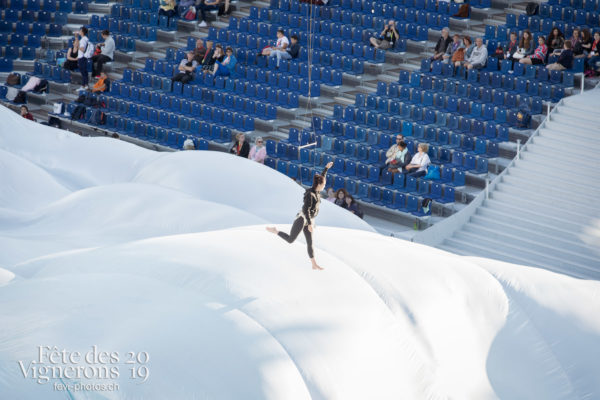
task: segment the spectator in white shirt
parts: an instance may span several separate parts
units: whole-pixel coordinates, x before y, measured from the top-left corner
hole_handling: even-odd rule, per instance
[[[479,36],[476,40],[476,45],[470,55],[466,61],[465,65],[467,69],[481,69],[486,65],[487,61],[488,54],[487,49],[483,44],[483,39]]]
[[[88,86],[89,79],[87,66],[88,62],[88,59],[92,58],[92,56],[94,49],[87,36],[88,30],[84,25],[80,29],[79,34],[81,37],[79,41],[78,63],[78,67],[81,73],[82,79],[82,85],[81,89],[86,90]]]
[[[426,175],[427,168],[431,163],[430,159],[427,153],[428,149],[428,145],[425,143],[420,143],[418,146],[418,152],[413,157],[409,165],[408,164],[405,168],[409,176],[420,177]]]
[[[270,55],[272,51],[281,51],[285,52],[288,46],[289,46],[289,42],[288,38],[284,35],[284,33],[282,29],[278,29],[277,32],[277,41],[275,46],[269,47],[264,49],[261,54],[265,56],[269,56]]]
[[[103,30],[101,34],[105,42],[98,44],[102,49],[100,54],[92,56],[92,76],[95,77],[99,76],[102,71],[104,64],[108,62],[113,61],[115,48],[115,44],[114,40],[110,34],[109,30]]]

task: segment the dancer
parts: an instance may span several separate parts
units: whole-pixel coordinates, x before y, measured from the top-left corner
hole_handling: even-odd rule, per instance
[[[279,232],[275,227],[266,227],[267,231],[276,234],[291,244],[295,241],[301,231],[303,231],[307,245],[308,254],[311,261],[313,270],[324,270],[316,263],[312,243],[312,234],[315,228],[314,223],[314,219],[318,214],[321,197],[320,193],[324,189],[326,182],[326,176],[327,172],[332,166],[334,162],[329,162],[321,174],[315,174],[312,187],[306,190],[304,197],[304,201],[302,209],[298,214],[293,224],[289,235],[283,232]]]

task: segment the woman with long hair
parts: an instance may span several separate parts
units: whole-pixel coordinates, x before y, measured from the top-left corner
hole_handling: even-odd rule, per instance
[[[312,187],[307,189],[305,193],[302,210],[298,213],[291,229],[290,234],[278,231],[275,227],[267,227],[266,230],[279,236],[291,244],[295,241],[301,231],[304,233],[307,245],[308,254],[311,261],[313,270],[320,270],[324,269],[317,264],[314,256],[314,252],[312,244],[312,234],[314,230],[314,220],[318,214],[320,205],[321,195],[326,183],[326,176],[327,172],[332,166],[334,162],[329,162],[321,174],[315,174],[313,181]]]
[[[559,53],[562,51],[564,43],[564,36],[558,27],[554,27],[551,31],[547,39],[546,44],[548,48],[548,54],[555,52]]]

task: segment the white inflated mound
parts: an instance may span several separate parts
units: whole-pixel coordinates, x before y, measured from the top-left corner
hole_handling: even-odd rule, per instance
[[[461,257],[421,245],[379,235],[366,223],[327,201],[322,203],[315,233],[316,258],[325,271],[311,271],[303,237],[291,246],[263,229],[271,223],[286,231],[301,205],[303,189],[284,176],[264,166],[226,154],[214,152],[155,153],[111,138],[87,138],[35,124],[0,106],[0,399],[341,399],[598,399],[600,394],[600,282],[575,279],[542,270],[483,259]],[[84,355],[94,349],[115,354],[119,360],[103,360],[118,371],[118,376],[68,377],[47,366],[101,368],[93,362],[49,359],[37,364],[41,345]],[[145,354],[134,361],[127,353]],[[99,385],[116,384],[107,391]],[[70,386],[68,393],[56,385]]]

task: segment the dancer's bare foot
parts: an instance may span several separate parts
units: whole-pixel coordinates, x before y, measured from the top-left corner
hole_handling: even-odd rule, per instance
[[[312,265],[312,269],[315,270],[322,270],[325,268],[320,267],[313,258],[312,260],[311,258]]]
[[[278,232],[278,230],[274,227],[266,227],[266,230],[274,234],[277,234]]]

